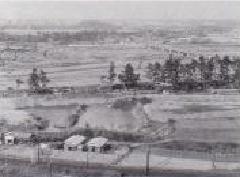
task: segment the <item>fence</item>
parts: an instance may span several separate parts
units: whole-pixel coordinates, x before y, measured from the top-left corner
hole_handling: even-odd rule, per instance
[[[197,159],[208,160],[212,160],[214,156],[215,161],[222,162],[240,162],[240,154],[236,153],[230,153],[226,154],[218,152],[213,153],[207,152],[190,151],[178,150],[171,150],[160,148],[152,148],[151,151],[152,154],[164,156],[175,158],[184,158]]]

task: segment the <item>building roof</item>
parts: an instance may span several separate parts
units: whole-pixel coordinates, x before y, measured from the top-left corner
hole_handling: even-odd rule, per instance
[[[108,139],[106,138],[101,137],[97,137],[97,138],[90,139],[88,143],[87,144],[88,146],[101,147],[106,143],[107,143]]]
[[[65,144],[78,145],[82,143],[86,138],[84,136],[78,135],[74,135],[69,138],[65,140]]]
[[[10,136],[14,137],[14,133],[12,132],[5,132],[4,134],[5,138],[7,135],[9,137]]]

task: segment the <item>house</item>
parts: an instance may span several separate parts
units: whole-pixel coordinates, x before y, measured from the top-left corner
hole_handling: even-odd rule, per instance
[[[4,133],[4,143],[7,144],[14,144],[15,142],[15,136],[13,132],[8,132]]]
[[[94,138],[90,139],[88,143],[87,142],[88,150],[88,151],[95,152],[103,152],[107,146],[108,139],[106,138],[100,137],[96,137],[98,138]]]
[[[64,141],[64,150],[70,151],[74,151],[80,149],[82,149],[83,145],[83,144],[86,139],[84,136],[78,135],[74,135]]]

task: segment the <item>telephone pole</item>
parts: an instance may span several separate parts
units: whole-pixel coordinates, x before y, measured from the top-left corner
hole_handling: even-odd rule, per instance
[[[38,145],[37,151],[38,155],[37,156],[37,162],[40,163],[40,146],[39,148],[40,144],[39,146],[39,141],[36,143],[38,143],[37,147]]]
[[[86,167],[88,170],[89,166],[89,156],[88,158],[89,153],[88,155],[89,151],[88,153],[89,148],[87,151],[87,160],[86,158],[87,162]]]
[[[145,173],[145,176],[149,176],[149,170],[150,172],[149,164],[150,160],[149,162],[150,158],[150,152],[151,154],[150,144],[147,145],[146,159]]]
[[[147,143],[148,136],[145,136],[146,146],[147,144],[146,157],[145,172],[145,176],[149,176],[150,174],[150,161],[151,149],[151,145],[157,144],[161,142],[156,142],[156,141],[151,143]],[[162,141],[169,138],[173,135],[174,135],[176,129],[175,126],[175,120],[168,120],[167,126],[168,124],[167,131],[168,131],[167,135],[165,135],[164,130],[164,128],[162,129],[163,131],[161,138],[163,138],[159,141]],[[147,115],[148,114],[144,115],[147,116]]]

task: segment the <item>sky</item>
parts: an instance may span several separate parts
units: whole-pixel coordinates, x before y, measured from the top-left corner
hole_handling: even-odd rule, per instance
[[[134,19],[140,20],[151,19],[165,19],[208,19],[212,20],[221,19],[225,19],[240,20],[240,1],[236,2],[229,2],[227,1],[223,2],[209,1],[211,2],[201,1],[196,2],[188,1],[150,1],[102,1],[97,1],[28,1],[0,1],[0,18],[3,19],[42,19],[46,20],[65,19],[76,19],[80,20],[85,19],[119,19],[123,20]]]

